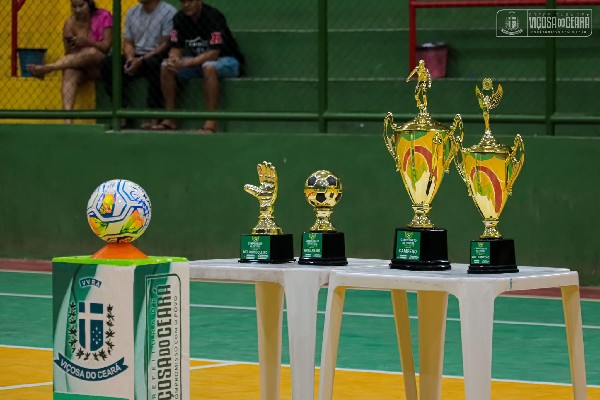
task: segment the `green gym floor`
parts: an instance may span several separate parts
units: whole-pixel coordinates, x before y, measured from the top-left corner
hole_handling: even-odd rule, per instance
[[[254,285],[192,282],[190,295],[191,311],[191,399],[227,399],[236,400],[259,399],[259,380]],[[569,366],[561,297],[503,296],[496,300],[493,346],[492,399],[572,399]],[[51,274],[46,272],[0,271],[0,400],[50,400],[52,396],[52,347]],[[399,359],[389,292],[348,290],[346,298],[333,399],[375,399],[379,400],[404,398]],[[444,364],[443,399],[464,399],[461,346],[457,301],[452,295],[449,300]],[[589,399],[600,400],[600,300],[582,298],[582,313]],[[320,291],[316,363],[320,363],[320,347],[327,290]],[[416,294],[408,293],[413,343],[417,347]],[[282,368],[281,399],[291,399],[289,367]],[[286,321],[284,316],[283,364],[289,364]],[[415,349],[416,365],[418,372],[418,349]]]

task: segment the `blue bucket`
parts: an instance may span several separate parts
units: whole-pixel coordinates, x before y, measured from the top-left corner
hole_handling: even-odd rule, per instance
[[[20,66],[21,72],[21,77],[32,77],[31,73],[27,69],[28,64],[44,64],[45,54],[48,49],[24,48],[17,49],[19,57]]]

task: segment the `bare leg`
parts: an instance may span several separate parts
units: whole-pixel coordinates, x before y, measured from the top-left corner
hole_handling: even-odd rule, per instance
[[[97,49],[93,48],[85,48],[76,53],[68,54],[62,57],[53,63],[42,65],[34,65],[30,64],[26,67],[34,76],[39,77],[51,72],[61,70],[77,68],[85,68],[94,65],[99,65],[105,55]]]
[[[174,70],[161,66],[160,77],[161,83],[161,87],[164,98],[165,109],[168,111],[174,110],[175,108],[177,83],[176,82],[176,73]],[[178,128],[175,120],[171,119],[165,119],[149,128],[153,130],[174,129]]]
[[[210,111],[216,111],[218,107],[219,93],[220,87],[217,69],[212,65],[203,65],[204,85],[204,91],[206,107]],[[204,125],[200,132],[203,133],[212,133],[216,131],[217,127],[217,120],[206,120]]]
[[[64,110],[72,110],[74,105],[75,99],[76,94],[78,86],[84,81],[85,75],[83,71],[72,69],[65,69],[63,72],[62,86],[61,90],[63,107]],[[67,124],[71,124],[72,120],[68,119],[64,121]]]

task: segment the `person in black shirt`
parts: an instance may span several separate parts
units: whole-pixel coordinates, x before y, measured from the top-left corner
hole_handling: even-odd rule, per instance
[[[200,0],[181,0],[181,10],[173,17],[173,30],[170,37],[171,43],[168,59],[163,61],[161,69],[161,85],[167,110],[175,110],[177,79],[183,81],[202,76],[204,80],[204,91],[206,106],[209,111],[214,111],[218,109],[219,89],[219,78],[239,77],[243,67],[244,59],[222,13],[218,10]],[[153,130],[171,130],[177,128],[176,121],[172,119],[165,119],[152,127]],[[217,120],[206,120],[200,133],[214,133],[217,129]],[[183,56],[184,49],[191,56]]]

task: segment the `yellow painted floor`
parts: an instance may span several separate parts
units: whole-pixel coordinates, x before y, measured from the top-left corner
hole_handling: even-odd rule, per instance
[[[42,350],[0,347],[0,400],[52,400],[52,351]],[[191,391],[192,399],[214,400],[259,400],[259,365],[242,363],[234,364],[193,360],[191,364]],[[404,398],[402,376],[398,374],[356,371],[337,370],[334,391],[334,400],[375,400],[400,399]],[[492,400],[565,400],[572,399],[571,387],[567,386],[494,381],[492,385]],[[464,400],[463,379],[444,377],[442,389],[442,400]],[[290,369],[282,366],[281,387],[281,400],[291,400]],[[588,388],[589,400],[600,400],[600,388]],[[315,376],[318,383],[318,369]]]

